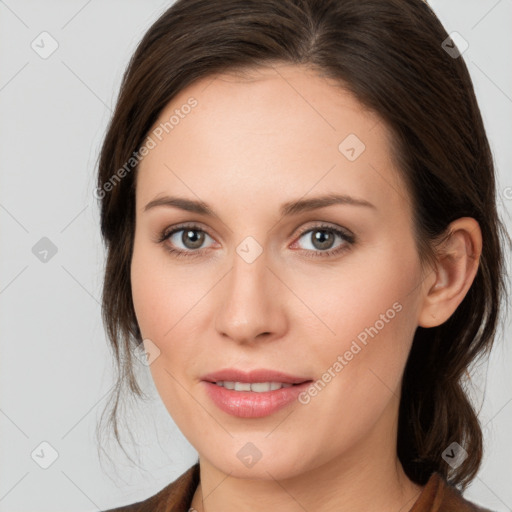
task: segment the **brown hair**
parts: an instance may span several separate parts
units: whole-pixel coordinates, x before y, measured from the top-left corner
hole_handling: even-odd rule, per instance
[[[135,161],[115,184],[112,179],[139,148],[164,107],[179,92],[199,78],[223,72],[244,70],[280,62],[310,66],[323,76],[333,79],[383,120],[393,136],[394,158],[412,199],[416,242],[422,263],[434,263],[436,243],[449,234],[446,227],[457,218],[467,216],[478,220],[483,236],[483,248],[478,271],[467,295],[452,316],[442,326],[426,329],[418,326],[404,373],[399,416],[397,453],[407,476],[417,484],[424,485],[434,470],[463,490],[476,475],[482,459],[482,430],[463,385],[469,364],[492,348],[502,299],[506,296],[501,234],[511,242],[497,214],[493,160],[470,76],[462,57],[452,57],[441,45],[449,36],[427,3],[420,0],[178,0],[152,25],[139,44],[124,75],[118,100],[100,152],[97,196],[101,199],[101,231],[108,249],[103,291],[103,318],[119,373],[111,398],[109,420],[119,443],[117,413],[120,397],[125,386],[136,396],[143,395],[134,375],[132,349],[142,342],[132,303],[130,269],[135,223],[135,190],[137,165]],[[455,440],[469,453],[461,465],[452,470],[442,458],[442,452]]]

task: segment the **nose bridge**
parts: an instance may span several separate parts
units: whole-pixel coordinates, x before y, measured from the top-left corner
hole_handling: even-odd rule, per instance
[[[271,271],[267,267],[270,263],[267,253],[259,243],[252,237],[247,237],[236,248],[232,256],[232,266],[231,270],[226,278],[222,296],[218,305],[216,325],[218,332],[240,342],[250,341],[263,333],[275,333],[280,329],[283,315],[279,302],[279,291],[276,286],[275,279]]]

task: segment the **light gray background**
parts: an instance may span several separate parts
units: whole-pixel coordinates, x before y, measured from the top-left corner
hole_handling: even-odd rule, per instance
[[[111,448],[116,467],[98,462],[94,430],[112,382],[112,361],[101,322],[100,301],[104,254],[99,232],[99,214],[93,194],[97,155],[126,64],[144,32],[172,2],[159,0],[0,1],[0,160],[1,164],[0,201],[1,265],[0,297],[1,345],[0,376],[0,511],[92,511],[141,500],[161,489],[195,462],[196,453],[170,419],[146,373],[145,383],[154,400],[135,409],[128,418],[137,439],[140,466],[130,466],[123,454]],[[511,142],[512,128],[512,0],[436,0],[431,3],[449,33],[457,30],[470,44],[464,55],[473,79],[499,173],[499,208],[510,230],[512,202]],[[510,317],[500,332],[489,363],[476,368],[474,397],[484,426],[485,458],[481,471],[464,496],[498,512],[512,511],[512,359]],[[30,45],[45,30],[58,42],[58,49],[45,60]],[[31,250],[45,236],[57,247],[57,253],[43,264]],[[43,462],[50,452],[41,442],[48,442],[59,455],[49,469],[43,469],[30,457],[35,449]],[[127,449],[136,457],[126,438]]]

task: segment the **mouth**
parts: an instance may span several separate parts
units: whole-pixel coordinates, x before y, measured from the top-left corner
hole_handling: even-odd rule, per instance
[[[244,372],[234,369],[226,369],[201,377],[206,389],[207,395],[216,406],[227,414],[241,418],[257,418],[267,416],[272,414],[296,401],[301,392],[305,390],[313,380],[312,378],[297,376],[267,369],[255,370],[248,372]]]
[[[247,391],[259,393],[274,391],[284,388],[287,388],[299,385],[303,383],[295,383],[295,384],[283,382],[249,382],[227,381],[217,381],[211,383],[229,390],[240,391]],[[308,380],[303,382],[309,382]]]

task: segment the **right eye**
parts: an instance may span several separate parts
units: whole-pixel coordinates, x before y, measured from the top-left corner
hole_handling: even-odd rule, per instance
[[[157,242],[164,244],[167,250],[174,255],[181,257],[195,256],[203,251],[201,247],[207,238],[213,240],[206,232],[196,225],[180,225],[182,226],[177,226],[170,230],[167,227],[161,234]]]

